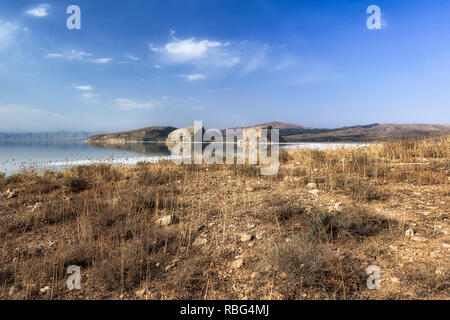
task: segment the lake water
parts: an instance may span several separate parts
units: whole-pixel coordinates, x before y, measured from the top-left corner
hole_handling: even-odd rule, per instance
[[[116,144],[88,144],[82,141],[59,141],[57,142],[32,142],[12,143],[0,142],[0,171],[9,175],[24,169],[33,168],[37,170],[49,169],[52,170],[59,170],[70,166],[83,165],[106,163],[110,164],[133,165],[139,162],[156,162],[162,159],[172,159],[171,153],[164,143],[138,143]],[[343,143],[295,143],[291,144],[282,145],[281,148],[290,149],[300,148],[317,149],[340,147],[351,147],[360,146],[363,144]]]

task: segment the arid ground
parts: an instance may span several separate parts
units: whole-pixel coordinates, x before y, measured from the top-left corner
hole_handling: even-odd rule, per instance
[[[260,176],[258,166],[242,165],[178,166],[171,162],[140,164],[135,167],[89,166],[72,168],[62,172],[25,172],[0,178],[0,299],[449,299],[450,207],[450,137],[386,142],[361,148],[332,150],[301,150],[282,153],[279,173],[274,176]],[[68,290],[66,269],[71,265],[81,266],[81,290]],[[368,290],[366,268],[376,264],[381,270],[381,289]]]

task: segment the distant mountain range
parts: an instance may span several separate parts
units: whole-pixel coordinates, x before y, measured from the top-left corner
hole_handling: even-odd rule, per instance
[[[345,141],[373,141],[397,138],[420,137],[435,136],[445,134],[450,134],[450,124],[439,125],[429,124],[378,124],[362,125],[332,129],[321,129],[274,121],[253,126],[246,128],[258,128],[270,126],[279,130],[281,137],[288,142],[322,142]],[[167,139],[168,135],[177,128],[167,126],[165,127],[150,127],[129,131],[91,136],[87,141],[90,142],[103,142],[110,143],[138,141],[144,141],[148,142],[153,141],[163,142]]]
[[[0,142],[32,142],[55,141],[84,141],[94,134],[96,133],[91,132],[82,132],[62,131],[57,132],[48,132],[26,133],[0,133]]]
[[[419,137],[436,136],[444,134],[450,134],[450,124],[436,125],[438,124],[379,124],[361,125],[331,129],[314,128],[293,124],[274,121],[252,126],[245,128],[258,128],[270,126],[279,130],[281,138],[288,142],[322,142],[345,141],[374,141],[398,138]],[[135,130],[104,134],[100,134],[93,132],[72,132],[68,131],[52,132],[26,133],[0,133],[0,142],[32,142],[55,141],[86,141],[90,143],[120,143],[141,141],[146,142],[164,142],[170,133],[178,128],[167,126],[154,126]]]

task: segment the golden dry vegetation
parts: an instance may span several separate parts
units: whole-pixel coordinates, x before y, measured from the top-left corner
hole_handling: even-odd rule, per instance
[[[138,165],[134,167],[90,166],[75,167],[61,172],[23,172],[7,177],[0,175],[0,299],[449,299],[450,137],[418,140],[400,140],[353,149],[289,151],[281,154],[282,163],[277,176],[259,176],[259,167],[247,165],[178,166],[170,162]],[[83,289],[70,291],[66,287],[66,268],[71,265],[81,266]],[[381,290],[367,290],[365,269],[370,265],[380,266],[382,273]]]

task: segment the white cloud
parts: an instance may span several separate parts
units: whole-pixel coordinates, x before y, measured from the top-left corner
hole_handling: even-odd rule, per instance
[[[135,61],[139,61],[140,59],[140,58],[133,55],[127,55],[126,58],[128,60]]]
[[[81,60],[87,57],[91,57],[92,55],[92,54],[88,52],[72,50],[70,55],[67,58],[70,60],[76,59],[77,60]]]
[[[0,20],[0,50],[7,47],[8,46],[13,43],[14,37],[14,33],[20,28],[16,25],[2,20]]]
[[[204,58],[216,48],[221,47],[222,43],[218,41],[202,40],[196,40],[197,39],[193,38],[182,40],[176,40],[168,43],[162,48],[157,48],[150,44],[150,49],[156,52],[160,52],[165,54],[174,61],[182,62],[186,62],[200,59]]]
[[[50,59],[58,59],[75,60],[79,60],[86,61],[99,64],[107,64],[113,60],[112,58],[92,58],[94,54],[87,52],[83,51],[71,50],[71,52],[66,54],[64,54],[56,52],[46,54],[45,58]]]
[[[59,53],[48,53],[46,56],[46,58],[62,58],[65,56]]]
[[[78,90],[85,91],[89,91],[93,90],[93,87],[89,85],[74,85],[74,88]]]
[[[87,99],[91,99],[97,96],[96,94],[92,93],[85,93],[81,95],[82,97]]]
[[[102,64],[107,64],[113,60],[110,58],[101,58],[99,59],[93,59],[92,61],[93,63]]]
[[[141,102],[129,99],[119,98],[115,100],[115,104],[118,110],[130,110],[143,109],[147,109],[155,107],[158,104],[155,102]]]
[[[186,78],[189,81],[193,81],[202,80],[206,79],[206,76],[202,74],[197,73],[195,74],[182,75],[182,77]]]
[[[50,6],[47,4],[41,4],[25,12],[27,13],[27,14],[32,16],[41,18],[42,17],[46,17],[48,14],[48,10]]]

